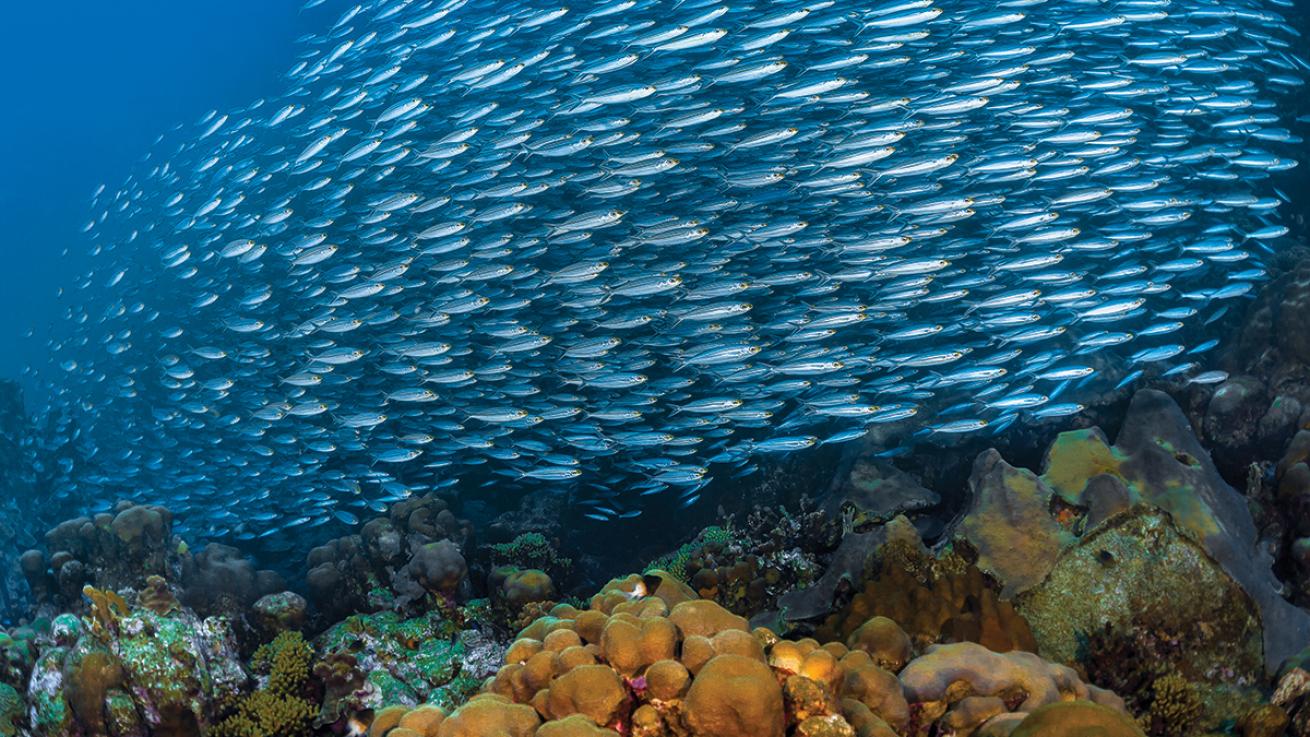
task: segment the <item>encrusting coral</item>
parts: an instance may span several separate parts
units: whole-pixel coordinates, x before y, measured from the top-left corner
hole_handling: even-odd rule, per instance
[[[132,608],[121,595],[88,587],[89,611],[85,617],[62,613],[51,622],[46,645],[34,665],[27,690],[31,731],[44,737],[68,737],[148,735],[155,737],[189,737],[206,731],[222,713],[223,705],[235,697],[247,679],[237,656],[235,637],[227,623],[217,618],[201,620],[188,610],[174,609],[163,615],[143,606]]]

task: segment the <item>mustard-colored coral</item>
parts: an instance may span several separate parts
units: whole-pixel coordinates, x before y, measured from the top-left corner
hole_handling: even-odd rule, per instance
[[[299,697],[279,696],[267,691],[258,691],[241,700],[236,713],[217,725],[211,732],[212,737],[300,737],[307,735],[317,711],[309,702]]]
[[[127,614],[129,609],[127,604],[123,597],[111,590],[102,590],[88,585],[83,588],[83,594],[91,601],[91,616],[92,632],[99,639],[104,640],[117,630],[119,620]]]
[[[864,585],[842,609],[829,616],[817,630],[819,639],[847,640],[874,618],[884,617],[900,625],[919,646],[940,642],[973,641],[999,652],[1014,650],[1036,651],[1036,642],[1028,623],[1010,602],[1001,599],[1000,588],[988,580],[977,567],[966,563],[951,554],[938,559],[930,553],[905,550],[906,546],[888,544],[878,550],[882,563],[877,575],[865,581]]]
[[[272,642],[260,647],[253,656],[252,665],[258,670],[267,671],[269,676],[267,690],[276,695],[285,696],[299,693],[309,676],[312,651],[301,633],[288,631],[280,633]]]
[[[1196,732],[1204,710],[1201,699],[1194,686],[1179,673],[1173,672],[1156,679],[1152,686],[1153,693],[1149,714],[1142,716],[1143,725],[1150,734],[1162,737],[1188,737]]]
[[[165,579],[161,576],[152,575],[146,578],[146,585],[139,595],[139,601],[141,606],[161,616],[166,616],[178,610],[180,606]]]
[[[299,632],[282,632],[271,642],[259,648],[251,661],[257,671],[266,671],[268,675],[267,686],[241,699],[235,713],[219,723],[213,731],[213,737],[296,737],[307,735],[318,709],[301,695],[309,676],[312,651]]]
[[[1116,710],[1082,700],[1074,700],[1054,703],[1035,710],[1011,733],[1011,737],[1142,737],[1142,732],[1132,720]]]

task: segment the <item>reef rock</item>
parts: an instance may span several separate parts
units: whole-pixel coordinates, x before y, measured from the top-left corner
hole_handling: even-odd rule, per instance
[[[344,716],[390,705],[415,705],[427,702],[451,709],[477,690],[483,679],[491,675],[503,650],[476,630],[460,630],[456,624],[435,611],[407,620],[394,611],[371,614],[352,616],[332,627],[314,642],[318,658],[314,674],[327,686],[320,722],[331,723]]]
[[[92,613],[83,620],[65,613],[52,626],[53,645],[44,651],[34,666],[27,694],[31,709],[31,727],[36,733],[50,737],[80,737],[84,735],[198,735],[214,723],[225,703],[236,696],[248,679],[237,656],[235,637],[225,622],[218,618],[201,620],[183,610],[164,615],[141,609],[127,610],[120,601],[96,592]]]
[[[1097,428],[1062,433],[1049,449],[1041,477],[1005,466],[987,453],[978,463],[970,486],[975,490],[974,505],[957,530],[958,537],[979,551],[979,566],[1006,583],[1006,594],[1015,595],[1035,589],[1056,566],[1057,554],[1076,546],[1131,507],[1141,505],[1166,512],[1179,533],[1199,547],[1248,596],[1263,631],[1262,659],[1269,674],[1310,639],[1310,615],[1283,600],[1271,569],[1272,559],[1261,546],[1245,498],[1223,480],[1177,405],[1164,393],[1146,389],[1134,395],[1119,435],[1112,446]],[[1027,551],[1027,555],[1013,555],[1008,546]]]
[[[393,505],[386,515],[366,522],[358,533],[333,540],[310,551],[306,581],[311,602],[326,621],[335,621],[357,612],[373,612],[417,602],[432,593],[451,594],[458,588],[467,570],[460,548],[472,533],[468,523],[456,518],[446,501],[432,493]]]
[[[164,507],[119,502],[112,513],[102,513],[89,517],[77,517],[60,523],[45,534],[46,552],[34,549],[24,553],[21,564],[36,602],[55,612],[77,607],[82,604],[82,588],[87,585],[109,590],[142,587],[147,577],[154,574],[175,581],[182,564],[181,540],[172,531],[173,515]]]

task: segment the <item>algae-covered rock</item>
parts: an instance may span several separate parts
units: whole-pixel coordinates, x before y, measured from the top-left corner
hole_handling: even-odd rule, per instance
[[[450,710],[478,689],[483,678],[493,673],[501,652],[487,653],[490,644],[474,630],[462,630],[435,611],[407,620],[394,611],[353,616],[331,628],[316,640],[317,655],[321,661],[349,662],[351,672],[343,677],[354,680],[323,704],[324,719],[331,721],[344,714],[378,708],[383,705],[412,705],[429,702]]]
[[[1015,599],[1015,605],[1029,621],[1045,656],[1069,664],[1083,658],[1088,635],[1110,628],[1130,630],[1156,623],[1161,615],[1176,625],[1182,655],[1174,665],[1195,685],[1207,707],[1206,721],[1211,725],[1248,707],[1255,694],[1249,687],[1262,679],[1263,655],[1260,620],[1251,599],[1198,544],[1182,534],[1168,515],[1139,506],[1133,513],[1120,516],[1082,538],[1076,545],[1060,555],[1046,581]]]
[[[1224,481],[1181,411],[1169,396],[1149,389],[1135,393],[1121,430],[1113,446],[1097,428],[1062,433],[1049,448],[1041,477],[1006,465],[993,450],[979,456],[970,483],[976,496],[956,535],[978,550],[980,567],[1001,579],[1007,596],[1034,589],[1055,565],[1056,556],[1115,520],[1131,507],[1142,506],[1167,513],[1176,531],[1188,540],[1249,598],[1258,631],[1262,631],[1261,656],[1266,675],[1276,671],[1280,663],[1310,641],[1310,615],[1282,599],[1268,552],[1258,544],[1258,533],[1243,496]],[[1097,594],[1087,589],[1099,579],[1089,578],[1082,582],[1066,580],[1072,594],[1095,603]],[[1046,644],[1040,631],[1037,638],[1045,653]],[[1061,658],[1069,649],[1060,645]]]
[[[978,567],[1003,581],[1002,597],[1008,597],[1031,588],[1045,577],[1060,550],[1072,542],[1073,537],[1049,515],[1052,492],[1045,482],[1029,471],[1016,468],[1005,462],[996,450],[989,450],[977,458],[970,480],[973,502],[958,532],[978,551]]]
[[[25,703],[18,691],[8,684],[0,683],[0,737],[13,737],[18,734],[20,726],[25,720]]]
[[[31,726],[36,733],[50,736],[116,734],[198,734],[213,723],[223,704],[236,695],[247,680],[237,654],[235,637],[223,619],[200,620],[185,610],[162,615],[144,608],[116,614],[107,627],[90,627],[65,614],[52,627],[55,643],[36,662],[28,689]]]

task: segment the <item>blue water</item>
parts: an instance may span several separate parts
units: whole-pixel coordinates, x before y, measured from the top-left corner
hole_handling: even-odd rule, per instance
[[[858,174],[895,180],[965,163],[928,187],[859,184],[835,204],[824,189],[811,195],[775,186],[774,162],[801,163],[792,174],[805,183],[795,187],[848,186],[824,171],[824,179],[805,177],[848,137],[888,126],[878,99],[869,109],[834,107],[866,100],[867,91],[821,95],[862,84],[884,93],[929,82],[941,86],[976,72],[964,51],[942,55],[947,47],[991,43],[990,6],[961,3],[899,72],[829,57],[838,33],[818,44],[780,31],[724,42],[789,57],[787,74],[737,91],[729,88],[761,71],[723,73],[702,91],[686,69],[720,70],[738,62],[711,32],[653,47],[640,67],[629,47],[661,43],[648,36],[613,37],[600,48],[578,39],[586,68],[619,74],[601,79],[553,80],[565,58],[538,68],[558,39],[577,32],[568,23],[548,27],[565,13],[535,3],[468,5],[451,17],[448,36],[424,3],[372,6],[357,19],[331,3],[303,14],[285,2],[225,4],[222,8],[136,5],[109,18],[75,13],[79,29],[30,9],[26,40],[2,66],[25,80],[6,140],[11,162],[0,211],[14,221],[5,256],[15,266],[1,306],[0,376],[42,361],[47,323],[62,323],[50,343],[51,381],[59,401],[52,416],[70,417],[49,442],[73,437],[84,462],[69,460],[54,497],[105,507],[119,493],[153,500],[164,496],[211,539],[262,540],[283,525],[320,531],[354,526],[364,513],[416,491],[458,485],[503,497],[512,480],[565,481],[583,474],[575,455],[585,455],[587,495],[581,498],[594,522],[638,519],[643,509],[624,505],[637,496],[679,489],[678,508],[695,506],[710,465],[729,466],[747,477],[759,468],[750,457],[854,440],[868,427],[850,419],[895,407],[870,425],[916,417],[917,437],[976,432],[998,419],[992,434],[1019,420],[1021,412],[1059,400],[1031,414],[1035,422],[1075,416],[1089,392],[1057,373],[1037,373],[1139,337],[1133,331],[1102,334],[1102,325],[1139,331],[1146,341],[1110,352],[1104,365],[1067,367],[1125,386],[1168,358],[1183,361],[1216,347],[1174,322],[1197,315],[1203,331],[1232,308],[1217,302],[1246,298],[1264,280],[1263,257],[1278,252],[1266,242],[1288,234],[1267,214],[1201,208],[1210,193],[1230,191],[1208,183],[1211,175],[1232,183],[1231,202],[1244,207],[1247,183],[1263,186],[1263,177],[1210,170],[1211,152],[1170,158],[1158,152],[1228,140],[1225,107],[1241,104],[1272,110],[1279,103],[1215,98],[1212,127],[1174,110],[1166,91],[1214,99],[1216,81],[1164,72],[1170,53],[1133,53],[1124,63],[1117,45],[1122,36],[1054,36],[1061,9],[1081,2],[1053,2],[1034,13],[1036,39],[1070,49],[1045,58],[1053,74],[987,111],[988,97],[943,103],[931,95],[917,101],[923,116],[963,115],[960,121],[915,125],[900,154],[906,161]],[[947,227],[921,231],[904,224],[908,218],[871,217],[883,211],[882,193],[897,200],[979,190],[979,208],[991,208],[949,238]],[[629,126],[604,105],[629,105],[659,93],[659,104],[642,102],[633,134],[676,146],[685,170],[647,183],[642,179],[679,166],[678,158],[612,158],[580,132]],[[1044,137],[1039,126],[1013,130],[1010,104],[1071,104],[1075,122],[1139,120],[1114,126],[1120,142],[1103,151],[1072,155],[1103,134],[1098,129]],[[1071,81],[1078,80],[1078,66],[1058,66],[1081,55],[1109,67],[1131,63],[1144,84],[1130,92],[1137,110],[1095,104]],[[444,258],[457,241],[422,248],[401,262],[390,262],[419,243],[475,226],[477,259],[496,258],[502,244],[544,232],[564,249],[539,247],[484,268]],[[506,176],[542,179],[536,215],[514,221],[510,205],[466,204],[470,188],[519,166]],[[687,130],[723,115],[742,115],[747,123],[716,130],[714,137],[750,132],[776,123],[784,112],[798,126],[782,129],[783,153],[750,153],[762,140],[744,137],[723,155]],[[466,126],[522,95],[524,110],[498,114],[485,124],[530,132],[516,144],[479,137],[467,164],[425,164],[425,169],[394,166],[415,149],[420,158],[451,159],[462,152],[440,144],[464,142],[478,133]],[[1059,264],[1067,254],[1051,246],[1082,234],[1097,237],[1067,252],[1069,269],[1040,275],[1053,288],[1083,281],[1096,287],[1065,293],[1038,314],[1001,314],[1041,293],[1014,275]],[[404,322],[419,310],[447,309],[456,316],[493,302],[449,289],[450,280],[493,281],[520,267],[524,275],[486,288],[498,299],[489,316],[457,317],[445,331],[439,315],[416,334]],[[419,393],[408,373],[420,371],[386,358],[438,358],[463,372],[423,377],[458,387],[430,409],[400,405],[437,403],[436,392]],[[1121,185],[1076,191],[1057,183],[1079,175],[1072,159],[1142,153],[1102,174]],[[1231,232],[1248,250],[1207,263],[1175,257],[1200,236]],[[758,293],[726,330],[691,303],[749,288]],[[879,332],[838,328],[864,313],[802,335],[786,334],[826,311],[874,310]],[[955,200],[915,202],[904,210],[918,227],[972,218]],[[565,270],[607,255],[604,296],[567,288],[576,277]],[[1071,215],[1052,228],[1021,237],[999,234],[1034,227],[1024,220],[1059,194]],[[103,181],[108,187],[95,210],[107,214],[92,236],[96,258],[83,258],[89,194]],[[755,18],[758,6],[725,7],[724,24],[741,32],[781,21]],[[999,173],[1053,159],[1051,175],[1030,189]],[[988,387],[988,394],[955,395],[982,375],[999,379],[994,362],[1024,368]],[[1014,140],[993,149],[995,131],[1046,147],[1033,160],[1015,159]],[[616,411],[611,406],[648,406],[641,390],[623,395],[624,387],[661,379],[652,411]],[[929,368],[966,360],[987,371],[933,379]],[[653,248],[592,251],[589,231],[621,222],[594,241],[615,248],[626,237]],[[838,170],[878,161],[861,155],[892,156],[895,146],[830,160]],[[237,196],[213,190],[214,180],[267,178]],[[727,349],[767,351],[748,375],[734,376],[746,354],[717,354]],[[1239,166],[1287,167],[1283,159],[1268,160],[1260,143]],[[1085,207],[1120,191],[1130,214]],[[682,216],[709,225],[672,234],[656,229]],[[626,20],[657,24],[664,6],[649,3]],[[596,176],[634,177],[618,189],[581,187]],[[709,243],[685,249],[689,263],[666,262],[677,246],[716,233]],[[1009,69],[1008,56],[1036,46],[997,50],[984,69]],[[845,25],[844,9],[818,17],[811,32]],[[298,376],[310,363],[342,368],[321,388],[322,375]],[[332,135],[315,132],[333,120],[329,110],[353,110]],[[55,301],[55,284],[75,285],[77,305]],[[327,103],[351,82],[375,92]],[[337,27],[309,48],[292,41],[302,34]],[[373,12],[377,23],[427,31],[406,34],[365,27]],[[895,261],[860,253],[914,245]],[[330,328],[314,322],[321,306],[341,309]],[[1211,365],[1182,362],[1165,376],[1192,375]],[[724,406],[747,411],[701,423],[687,414],[719,414]],[[680,114],[701,102],[718,106],[708,118]],[[724,383],[748,385],[744,400],[721,395]],[[827,390],[860,385],[866,391],[855,400]],[[577,169],[587,177],[545,180],[556,170]],[[499,24],[522,22],[524,33],[491,33]],[[302,273],[277,259],[306,259],[296,267],[333,263]],[[306,59],[289,86],[282,76],[297,58]],[[1147,37],[1142,46],[1173,48],[1170,39]],[[1129,179],[1140,164],[1160,181]],[[613,364],[584,362],[621,348]],[[606,347],[607,330],[635,329]],[[1230,90],[1244,94],[1261,86],[1235,80]],[[324,167],[311,187],[294,177]],[[346,285],[360,274],[387,273],[375,281]],[[24,349],[3,351],[36,326]],[[807,73],[861,68],[817,80]],[[1059,307],[1102,292],[1096,304]],[[1160,190],[1169,200],[1142,199],[1140,191]],[[524,321],[518,343],[506,318]],[[47,52],[52,37],[74,53]],[[1049,396],[1024,384],[1049,381]],[[463,167],[496,163],[472,177]],[[601,418],[574,428],[571,416]],[[158,132],[172,131],[163,145],[151,146]],[[682,285],[694,294],[658,296]],[[154,150],[146,166],[133,166],[144,151]],[[668,90],[640,81],[669,78]],[[790,237],[815,223],[814,237]],[[258,167],[239,159],[259,151]],[[287,502],[316,499],[313,510]],[[537,136],[525,153],[511,148]],[[942,278],[939,294],[924,285]],[[1218,53],[1237,41],[1215,41]],[[405,238],[373,232],[384,226]]]
[[[46,327],[59,318],[61,307],[55,295],[79,261],[60,256],[66,247],[75,255],[87,247],[80,229],[86,220],[90,195],[100,183],[119,185],[159,134],[180,123],[190,124],[212,108],[227,109],[279,91],[298,50],[294,39],[336,19],[344,2],[331,2],[301,14],[300,4],[281,0],[126,0],[119,2],[74,0],[58,3],[5,3],[5,40],[0,45],[0,87],[5,93],[0,129],[0,313],[0,377],[17,377],[24,366],[42,360]]]

